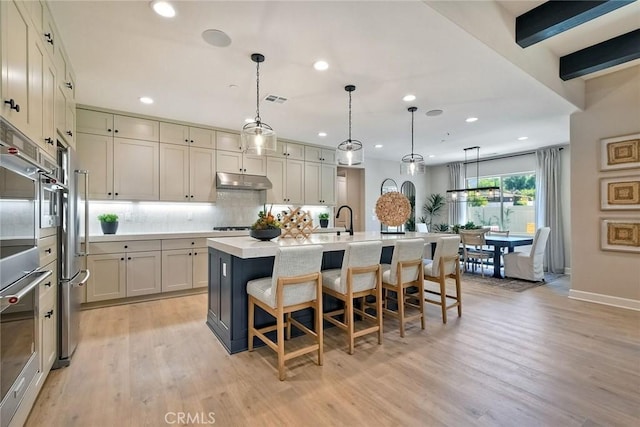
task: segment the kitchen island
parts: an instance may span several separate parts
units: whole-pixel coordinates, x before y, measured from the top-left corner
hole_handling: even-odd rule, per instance
[[[381,240],[383,245],[381,263],[390,263],[396,240],[418,237],[424,239],[426,243],[433,243],[441,234],[433,233],[382,234],[378,232],[356,232],[352,237],[348,233],[334,234],[313,234],[307,239],[280,238],[264,242],[246,236],[242,237],[212,238],[207,239],[209,264],[208,305],[207,324],[230,354],[246,350],[248,346],[248,297],[246,291],[247,281],[271,275],[277,248],[284,247],[311,245],[323,245],[322,269],[340,268],[345,249],[350,242]],[[274,323],[273,317],[256,307],[255,320],[257,328]],[[322,307],[327,311],[338,308],[342,304],[325,294]],[[312,325],[311,310],[295,316],[303,324]]]

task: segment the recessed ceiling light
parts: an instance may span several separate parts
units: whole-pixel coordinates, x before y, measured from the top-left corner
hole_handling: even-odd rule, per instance
[[[220,30],[214,29],[209,29],[202,32],[202,37],[207,43],[217,47],[228,47],[231,43],[231,38],[224,32]]]
[[[429,157],[427,158],[433,158],[436,156],[432,154],[431,154],[427,156]]]
[[[410,94],[403,96],[403,101],[408,102],[413,101],[417,98],[415,97],[417,96]]]
[[[247,118],[243,121],[245,121],[245,123],[250,123],[254,122],[254,119],[252,118]]]
[[[329,64],[326,61],[322,60],[317,60],[313,65],[314,69],[319,71],[323,71],[328,69],[329,68]]]
[[[151,6],[156,13],[161,16],[168,18],[174,17],[176,13],[174,8],[169,2],[160,0],[156,0],[151,2]]]
[[[468,123],[474,122],[478,120],[478,118],[476,117],[468,117],[465,121]]]
[[[318,135],[320,137],[326,137],[327,135],[327,133],[325,132],[319,132]]]
[[[381,144],[377,144],[373,147],[377,148],[381,148],[384,146]]]
[[[145,104],[153,104],[154,100],[152,98],[145,96],[139,98],[140,102],[144,103]]]
[[[426,112],[426,114],[427,116],[432,117],[438,116],[442,114],[443,114],[443,110],[439,109],[433,109]]]
[[[516,138],[520,141],[527,140],[528,138],[527,136],[524,136]]]

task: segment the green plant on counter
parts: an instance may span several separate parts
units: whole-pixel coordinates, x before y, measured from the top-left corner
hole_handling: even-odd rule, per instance
[[[329,218],[329,213],[320,213],[318,216],[319,219],[322,220],[328,220]]]
[[[117,222],[118,220],[118,215],[116,214],[110,213],[106,213],[98,216],[97,219],[101,222],[110,223]]]
[[[266,208],[266,204],[261,212],[258,213],[258,219],[251,227],[252,231],[253,230],[277,229],[281,228],[281,223],[274,216],[271,211],[272,206],[267,213]]]

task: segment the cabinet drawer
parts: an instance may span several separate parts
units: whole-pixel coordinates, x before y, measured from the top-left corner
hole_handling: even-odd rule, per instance
[[[89,254],[93,255],[114,253],[131,252],[153,251],[161,249],[161,240],[144,240],[142,241],[131,241],[111,242],[89,243]]]
[[[40,266],[46,265],[57,259],[57,237],[55,236],[51,236],[39,239],[38,244],[40,259]]]
[[[191,239],[176,239],[162,240],[162,250],[186,249],[195,248],[204,248],[207,246],[206,242],[206,238],[195,238]]]
[[[43,270],[51,270],[53,274],[39,284],[39,298],[41,302],[47,295],[51,293],[55,293],[54,291],[57,287],[58,280],[57,267],[57,262],[55,261],[41,268]]]

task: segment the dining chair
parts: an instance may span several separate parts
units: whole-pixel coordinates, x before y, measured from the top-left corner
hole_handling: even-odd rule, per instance
[[[458,316],[460,317],[462,313],[462,299],[460,281],[460,260],[458,252],[461,240],[460,236],[450,236],[448,237],[439,237],[437,240],[433,260],[424,260],[424,280],[437,283],[439,284],[439,290],[428,289],[426,285],[424,290],[426,302],[441,306],[443,323],[447,324],[447,310],[454,307],[458,308]],[[455,280],[455,295],[447,294],[446,289],[446,278],[451,278]],[[455,301],[447,306],[447,299]],[[433,295],[439,298],[436,299],[428,298]]]
[[[479,260],[481,268],[482,277],[484,277],[484,269],[485,263],[488,267],[488,260],[493,258],[493,253],[486,248],[485,234],[488,232],[484,229],[477,230],[460,230],[459,233],[461,240],[463,249],[464,265],[464,271],[466,272],[470,262],[474,272],[475,270],[475,260]]]
[[[542,227],[537,230],[533,240],[531,250],[528,254],[523,252],[515,252],[504,254],[505,277],[517,278],[532,281],[539,281],[544,280],[543,260],[547,242],[550,232],[550,227]]]
[[[349,355],[354,353],[354,339],[372,333],[377,333],[378,339],[378,345],[382,343],[383,322],[382,309],[382,277],[380,261],[382,246],[382,241],[369,241],[349,243],[344,254],[341,269],[322,270],[322,280],[323,292],[336,298],[343,302],[344,308],[323,314],[325,319],[347,333],[349,344]],[[355,330],[355,314],[363,318],[363,323],[369,323],[368,327]],[[375,317],[364,308],[367,296],[375,298],[375,304],[367,303],[367,307],[373,307],[375,311]],[[353,307],[355,299],[362,299],[362,308]],[[343,321],[335,316],[342,317]]]
[[[417,239],[404,239],[396,241],[392,257],[391,264],[382,264],[383,310],[384,314],[397,318],[400,322],[400,336],[404,337],[406,322],[420,318],[422,330],[425,328],[424,311],[423,284],[423,276],[422,272],[425,241],[419,238]],[[397,311],[390,309],[389,302],[393,302],[394,298],[389,295],[389,290],[396,294]],[[405,310],[410,307],[417,309],[418,313],[407,316]],[[416,287],[418,291],[417,295],[408,293],[407,288]]]
[[[254,336],[258,338],[278,354],[278,374],[281,381],[285,379],[284,361],[306,354],[317,351],[318,365],[323,366],[323,336],[321,267],[323,248],[319,245],[278,248],[275,258],[272,276],[251,280],[247,284],[247,292],[249,296],[248,317],[248,351],[253,351]],[[314,343],[285,354],[285,337],[290,340],[292,325],[313,338]],[[292,317],[290,313],[307,308],[313,308],[315,312],[315,331],[308,328]],[[255,328],[255,305],[276,318],[276,325],[259,328]],[[275,342],[264,334],[275,330],[277,339]]]

